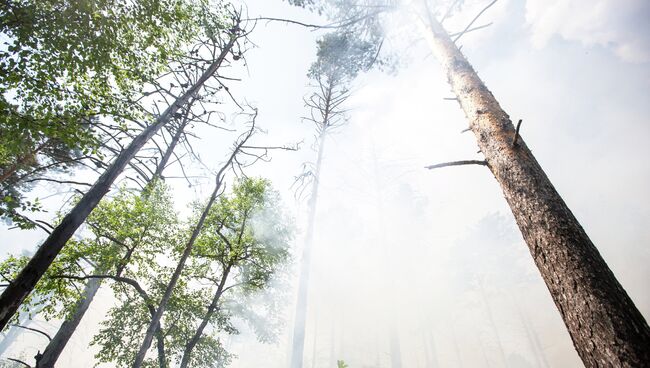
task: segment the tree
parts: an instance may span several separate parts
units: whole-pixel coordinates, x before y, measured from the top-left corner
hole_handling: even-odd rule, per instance
[[[434,55],[441,63],[456,96],[470,123],[468,129],[475,134],[481,151],[485,157],[484,161],[469,160],[429,166],[429,169],[457,165],[478,164],[489,168],[499,183],[538,268],[560,312],[580,356],[587,367],[602,364],[621,366],[640,366],[650,364],[650,327],[615,277],[584,230],[555,189],[519,134],[519,124],[516,128],[456,45],[456,41],[466,33],[483,27],[471,28],[474,22],[497,1],[490,2],[462,31],[450,37],[441,24],[459,5],[458,1],[449,1],[448,10],[442,9],[442,18],[439,22],[429,7],[427,0],[423,0],[426,22],[417,17],[416,22],[429,42]],[[390,1],[374,0],[290,0],[292,4],[311,8],[329,15],[338,15],[338,24],[346,24],[346,20],[363,25],[366,17],[346,17],[350,9],[363,8],[369,18],[376,12],[385,12],[397,9]],[[419,9],[412,7],[411,12],[417,14]]]
[[[618,281],[580,224],[554,187],[519,134],[519,124],[516,130],[509,117],[454,43],[462,33],[453,40],[430,11],[427,16],[429,28],[425,28],[432,51],[442,66],[457,98],[469,121],[469,129],[474,133],[485,160],[478,163],[488,168],[498,181],[537,266],[565,323],[577,351],[586,366],[591,367],[604,365],[627,367],[650,365],[650,327]]]
[[[316,91],[309,97],[305,99],[305,104],[310,110],[310,116],[304,119],[314,124],[316,132],[317,159],[312,171],[308,170],[302,173],[297,179],[300,183],[299,189],[299,196],[305,190],[305,186],[311,184],[311,190],[309,194],[307,226],[301,262],[298,291],[293,334],[293,343],[291,359],[291,368],[298,368],[302,367],[307,309],[307,299],[309,283],[311,251],[313,241],[319,182],[326,136],[345,123],[345,111],[342,106],[349,96],[349,84],[359,72],[366,70],[372,67],[376,59],[376,55],[371,55],[369,51],[373,49],[373,43],[357,38],[352,32],[344,31],[327,34],[317,42],[317,60],[311,67],[308,76],[314,82]]]
[[[244,178],[235,185],[231,196],[221,196],[208,215],[204,228],[196,243],[196,257],[200,259],[198,267],[203,270],[200,277],[212,282],[213,296],[193,334],[186,341],[180,364],[181,368],[200,365],[193,353],[196,346],[204,339],[205,329],[209,324],[229,317],[220,310],[226,308],[222,299],[229,293],[240,292],[229,298],[236,300],[268,287],[276,271],[284,266],[288,258],[290,231],[279,209],[278,195],[270,191],[270,185],[268,181],[261,179]],[[257,334],[266,333],[263,327]],[[245,316],[251,313],[249,309]]]
[[[25,298],[31,291],[69,239],[107,192],[115,180],[142,146],[165,125],[171,120],[173,116],[197,94],[207,80],[211,78],[224,61],[239,38],[245,35],[239,27],[239,17],[235,14],[232,19],[232,24],[227,27],[209,18],[205,18],[208,36],[216,43],[220,44],[220,53],[215,55],[203,73],[192,85],[187,87],[179,97],[134,139],[126,149],[121,152],[85,195],[79,201],[71,211],[65,216],[40,247],[30,261],[21,272],[4,291],[0,299],[0,328],[4,328],[11,317]],[[214,28],[224,32],[223,43],[218,42],[218,35]]]
[[[0,53],[0,195],[0,217],[25,228],[35,227],[19,211],[33,211],[39,209],[38,204],[24,199],[22,193],[30,189],[32,183],[46,172],[68,169],[89,155],[97,155],[103,139],[98,117],[108,117],[115,121],[117,131],[132,119],[142,119],[142,112],[135,100],[144,84],[159,74],[170,58],[179,56],[186,42],[194,37],[196,29],[201,26],[201,16],[207,3],[203,0],[171,1],[144,0],[135,4],[122,0],[94,0],[82,2],[72,2],[63,0],[23,1],[9,0],[0,4],[0,29],[5,47]]]

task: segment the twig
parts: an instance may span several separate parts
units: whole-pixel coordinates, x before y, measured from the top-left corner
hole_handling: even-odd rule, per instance
[[[493,0],[493,1],[481,10],[477,15],[466,27],[462,32],[458,33],[458,34],[453,40],[454,43],[463,35],[467,32],[474,23],[483,13],[497,2],[497,0]]]
[[[27,367],[29,368],[33,368],[30,365],[23,361],[18,359],[12,358],[6,358],[7,360],[15,362],[22,364]]]
[[[517,145],[518,141],[519,134],[521,123],[522,125],[522,119],[520,119],[517,124],[515,133],[512,145],[514,147]]]
[[[38,333],[45,336],[49,341],[52,341],[52,338],[46,333],[45,332],[38,329],[28,327],[16,324],[12,324],[11,326],[28,330]]]
[[[424,167],[427,169],[433,169],[452,166],[473,165],[477,165],[486,166],[488,165],[487,161],[483,160],[484,161],[476,160],[463,160],[459,161],[455,161],[444,163],[427,166]]]

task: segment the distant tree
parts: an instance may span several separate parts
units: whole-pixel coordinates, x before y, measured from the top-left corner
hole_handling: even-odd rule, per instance
[[[315,125],[316,137],[317,161],[312,167],[305,165],[305,170],[297,179],[298,186],[297,193],[299,198],[310,185],[306,234],[301,260],[297,302],[295,314],[291,368],[302,368],[307,308],[307,297],[309,282],[311,250],[313,241],[316,209],[320,177],[326,136],[346,123],[346,111],[342,106],[349,96],[349,85],[359,72],[367,70],[372,67],[376,58],[368,53],[373,44],[365,41],[346,31],[329,33],[317,41],[317,59],[309,70],[308,76],[313,83],[315,91],[304,102],[310,110],[310,116],[303,119]]]
[[[484,27],[472,27],[478,18],[497,1],[492,1],[460,32],[450,35],[442,25],[443,21],[457,11],[462,2],[456,1],[433,2],[423,0],[410,8],[409,13],[416,14],[415,22],[431,46],[433,54],[441,64],[454,93],[469,121],[468,130],[474,133],[485,160],[469,160],[432,165],[427,168],[475,164],[487,167],[499,183],[538,268],[560,312],[578,353],[587,366],[611,365],[618,366],[644,366],[650,364],[650,327],[618,281],[580,224],[556,190],[529,149],[506,113],[478,76],[457,45],[457,41],[467,33]],[[381,13],[399,9],[393,1],[379,0],[289,0],[292,4],[313,9],[330,17],[336,26],[343,27],[352,23],[372,34],[374,29],[363,24]],[[351,16],[360,10],[365,16]],[[434,2],[437,8],[429,7]]]

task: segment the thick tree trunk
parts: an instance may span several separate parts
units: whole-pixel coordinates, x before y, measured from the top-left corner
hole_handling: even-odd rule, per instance
[[[227,267],[223,273],[221,279],[211,303],[208,308],[204,317],[191,339],[187,343],[185,347],[179,368],[187,368],[190,361],[192,351],[203,334],[205,327],[207,326],[217,309],[220,298],[223,292],[226,281],[230,272],[230,267]]]
[[[426,33],[434,55],[442,65],[454,92],[469,121],[470,126],[486,159],[487,165],[500,185],[537,266],[563,319],[579,355],[587,367],[613,366],[618,367],[650,367],[650,329],[644,318],[615,277],[579,223],[556,190],[522,139],[514,146],[515,130],[510,119],[439,23],[431,18],[431,29]]]
[[[307,226],[300,271],[298,292],[294,323],[291,361],[290,368],[302,368],[303,364],[304,345],[306,321],[308,292],[311,263],[311,251],[314,235],[315,216],[317,203],[320,176],[324,147],[326,133],[326,129],[322,129],[319,139],[318,155],[314,172],[314,179],[312,185],[312,190],[308,208],[308,215]]]
[[[24,300],[30,293],[66,243],[108,191],[113,183],[122,172],[127,164],[152,136],[157,133],[159,129],[170,121],[174,114],[188,102],[199,90],[203,85],[218,69],[237,39],[232,35],[230,40],[225,46],[222,52],[191,88],[190,88],[161,114],[153,124],[149,126],[133,140],[126,149],[122,151],[95,183],[52,232],[17,277],[4,291],[0,297],[0,331],[4,328],[15,313]]]

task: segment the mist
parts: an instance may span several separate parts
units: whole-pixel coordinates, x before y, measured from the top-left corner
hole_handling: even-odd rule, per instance
[[[411,16],[405,11],[383,23],[386,39],[382,53],[396,59],[395,69],[363,71],[351,84],[345,123],[325,138],[311,257],[303,365],[310,368],[336,367],[339,360],[353,368],[506,367],[577,367],[583,364],[496,181],[486,166],[465,166],[427,170],[424,166],[449,161],[482,159],[472,132],[464,132],[468,122],[448,86],[445,75],[415,26],[403,24]],[[561,24],[572,12],[533,0],[524,2],[500,1],[481,18],[493,25],[462,37],[463,52],[512,120],[522,119],[521,135],[643,316],[650,316],[649,251],[650,200],[649,127],[650,66],[647,22],[625,22],[650,9],[639,1],[625,2],[600,1],[603,12],[589,12],[582,23]],[[278,336],[261,342],[250,323],[235,318],[238,334],[221,336],[224,347],[235,355],[230,368],[285,367],[289,365],[300,261],[305,241],[309,190],[302,192],[298,179],[305,166],[316,162],[315,129],[301,118],[309,114],[302,99],[314,90],[306,75],[315,57],[315,41],[323,34],[290,24],[259,21],[250,37],[255,46],[247,52],[246,66],[228,70],[228,76],[242,80],[231,85],[230,93],[259,110],[257,123],[266,133],[255,136],[256,145],[299,145],[299,150],[271,152],[272,160],[249,167],[245,175],[268,178],[282,200],[282,209],[292,221],[291,264],[276,276],[270,289],[250,297],[250,305],[259,305],[260,318],[272,317]],[[114,300],[110,290],[103,289],[60,359],[60,367],[91,367],[97,347],[87,347]],[[224,107],[231,132],[197,127],[194,147],[210,170],[224,163],[232,142],[243,129],[234,107]],[[313,13],[278,1],[245,1],[249,16],[278,17],[322,25],[326,20]],[[176,212],[189,217],[191,202],[206,199],[212,188],[211,179],[199,178],[189,184],[182,179],[170,179]],[[12,230],[2,228],[3,254],[35,249],[44,237],[43,232]],[[2,355],[32,357],[43,345],[43,337],[22,331]],[[460,30],[486,4],[468,0],[465,8],[445,26],[452,31]],[[36,315],[34,324],[51,333],[57,332],[57,321],[43,322]],[[590,2],[572,1],[572,11],[588,13]],[[32,191],[36,197],[52,190],[44,185]],[[190,171],[202,174],[208,169],[194,163]],[[183,176],[178,166],[171,168],[169,176]],[[228,188],[237,179],[230,173],[226,180]],[[51,201],[55,212],[61,199]]]

